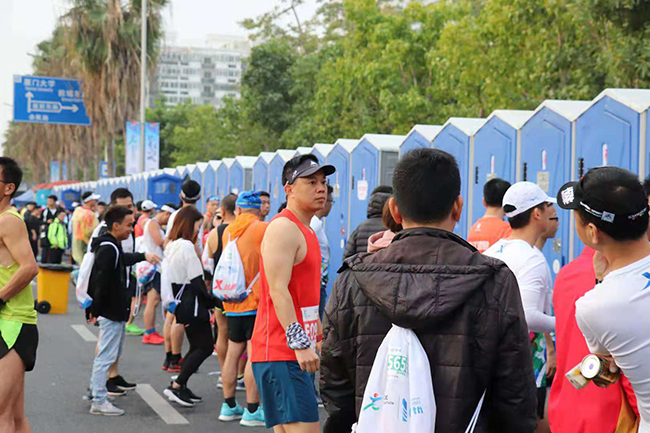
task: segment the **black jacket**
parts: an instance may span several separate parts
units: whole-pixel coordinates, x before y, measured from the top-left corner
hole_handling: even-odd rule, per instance
[[[367,252],[369,237],[386,229],[382,221],[382,214],[385,203],[391,196],[391,194],[385,193],[375,193],[371,195],[367,210],[367,220],[363,221],[351,234],[346,245],[344,253],[344,259],[348,258],[356,254]]]
[[[322,355],[321,394],[329,415],[324,432],[347,432],[356,420],[362,404],[363,395],[378,348],[393,324],[414,330],[429,358],[437,408],[436,431],[448,433],[464,433],[482,394],[488,389],[476,432],[528,433],[536,429],[536,391],[528,332],[518,286],[514,275],[503,262],[481,255],[469,244],[452,233],[437,229],[415,228],[398,233],[389,247],[374,254],[362,254],[346,260],[333,289],[325,312]]]
[[[127,321],[130,313],[131,294],[127,287],[127,272],[126,268],[145,260],[145,255],[141,253],[124,253],[120,244],[109,232],[93,239],[90,250],[96,254],[88,286],[88,294],[93,300],[90,311],[94,317],[103,317],[115,321]],[[100,245],[104,242],[108,242],[114,245]]]

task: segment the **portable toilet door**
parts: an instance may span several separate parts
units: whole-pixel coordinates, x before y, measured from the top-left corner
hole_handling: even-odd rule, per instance
[[[473,178],[471,171],[474,165],[472,159],[473,158],[474,138],[477,131],[486,123],[486,119],[472,118],[458,118],[452,117],[444,124],[442,129],[433,140],[433,147],[447,152],[454,156],[458,164],[461,178],[461,194],[465,204],[463,208],[460,221],[456,224],[455,233],[465,239],[469,230],[471,222],[468,217],[468,208],[473,204],[473,188],[469,188],[469,183]]]
[[[202,181],[201,186],[202,199],[204,203],[204,209],[206,209],[206,205],[209,198],[215,195],[215,183],[214,172],[209,162],[198,162],[197,167],[200,172]]]
[[[334,145],[330,144],[318,143],[312,147],[312,151],[311,153],[317,157],[320,165],[325,165],[327,157],[332,149],[333,149]]]
[[[205,187],[207,193],[207,197],[216,196],[220,200],[223,198],[219,195],[217,191],[217,171],[221,165],[221,161],[216,160],[212,160],[208,162],[208,167],[205,171],[203,176]]]
[[[600,166],[614,166],[623,168],[638,174],[642,181],[648,172],[647,162],[649,146],[647,129],[650,103],[650,90],[642,89],[606,89],[592,101],[590,105],[576,120],[576,131],[573,175],[575,179],[580,179],[589,169]],[[574,230],[573,256],[577,257],[582,251],[584,247]]]
[[[276,151],[274,156],[269,164],[269,178],[271,201],[271,207],[269,217],[268,215],[269,220],[275,216],[280,205],[285,201],[286,197],[282,183],[282,174],[284,166],[291,159],[296,156],[296,150],[281,149]]]
[[[415,125],[408,134],[400,146],[400,157],[412,150],[419,148],[432,148],[432,142],[436,135],[442,130],[442,126],[438,125]]]
[[[471,227],[477,220],[483,216],[485,208],[483,204],[483,189],[486,182],[494,178],[500,178],[514,184],[517,178],[516,174],[517,164],[516,157],[521,141],[521,129],[525,122],[533,115],[534,111],[508,110],[496,110],[488,117],[486,122],[477,132],[474,139],[473,172],[470,178],[473,195],[472,203],[467,203],[466,206],[470,206],[468,210],[468,219]]]
[[[521,129],[521,147],[517,158],[518,162],[518,180],[534,182],[551,197],[555,197],[560,187],[571,179],[571,173],[572,149],[574,144],[575,122],[582,112],[590,105],[590,101],[579,101],[547,100],[541,104]],[[548,241],[544,248],[543,252],[552,271],[553,279],[557,275],[559,269],[573,259],[570,248],[571,227],[574,223],[571,213],[556,207],[559,220],[559,227],[554,240]]]
[[[253,169],[253,190],[265,191],[270,194],[271,188],[269,184],[269,164],[275,155],[275,153],[271,152],[261,152],[257,158],[254,164]]]
[[[153,176],[148,179],[148,199],[152,200],[159,208],[167,203],[171,203],[178,205],[180,201],[181,186],[183,181],[181,178],[162,172],[164,173]]]
[[[229,181],[229,172],[231,167],[235,160],[234,158],[224,158],[221,163],[217,171],[217,188],[218,196],[222,198],[231,193],[231,187]]]
[[[239,192],[253,189],[253,168],[257,158],[250,156],[237,156],[230,170],[230,180],[231,188],[237,189]]]
[[[367,217],[367,210],[370,200],[371,192],[378,186],[382,185],[391,186],[393,171],[399,157],[399,147],[406,137],[399,135],[367,134],[361,138],[359,142],[351,151],[351,172],[349,232],[354,231]]]
[[[337,271],[342,264],[344,251],[349,235],[349,214],[350,182],[351,178],[350,171],[350,156],[352,151],[359,143],[359,139],[338,139],[327,156],[326,163],[335,167],[337,172],[328,177],[328,181],[333,188],[333,201],[330,213],[325,219],[325,230],[330,246],[330,253],[329,280],[327,289],[328,295],[331,290]]]
[[[60,199],[64,205],[67,210],[73,210],[72,204],[75,202],[79,202],[81,194],[77,187],[73,186],[62,190]]]

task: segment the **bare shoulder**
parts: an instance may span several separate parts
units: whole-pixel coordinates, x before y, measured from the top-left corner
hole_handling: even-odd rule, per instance
[[[18,234],[26,231],[26,226],[22,218],[12,213],[8,212],[0,216],[0,234],[4,236],[8,234]]]
[[[299,228],[290,220],[287,218],[281,217],[275,219],[269,223],[268,227],[266,227],[264,238],[264,242],[268,243],[272,242],[274,246],[283,247],[283,248],[294,244],[298,246],[298,241],[300,232]]]

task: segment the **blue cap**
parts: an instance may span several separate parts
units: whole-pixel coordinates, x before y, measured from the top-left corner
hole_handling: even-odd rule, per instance
[[[260,193],[257,191],[243,191],[238,197],[236,201],[236,206],[245,209],[261,209],[261,202]]]

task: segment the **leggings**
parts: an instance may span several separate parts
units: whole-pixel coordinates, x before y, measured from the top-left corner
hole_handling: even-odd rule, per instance
[[[185,327],[185,332],[190,344],[190,349],[183,361],[180,374],[176,380],[176,383],[182,386],[186,386],[187,382],[191,375],[195,373],[199,367],[212,353],[214,349],[212,329],[209,322],[190,325]]]

